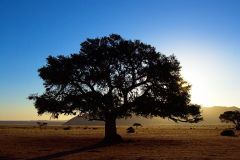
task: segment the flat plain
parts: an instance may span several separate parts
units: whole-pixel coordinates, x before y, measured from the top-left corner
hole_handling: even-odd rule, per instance
[[[237,136],[233,137],[229,137],[221,136],[220,134],[223,129],[231,126],[218,125],[167,125],[138,127],[135,133],[126,133],[127,126],[122,126],[118,127],[118,132],[126,142],[110,146],[101,146],[97,145],[104,137],[104,126],[48,126],[44,129],[40,129],[37,125],[0,125],[0,160],[22,160],[26,159],[39,160],[46,160],[50,159],[55,160],[102,160],[100,159],[109,160],[122,160],[120,159],[129,160],[172,159],[184,160],[189,159],[209,159],[236,160],[240,159],[240,131],[236,132]]]

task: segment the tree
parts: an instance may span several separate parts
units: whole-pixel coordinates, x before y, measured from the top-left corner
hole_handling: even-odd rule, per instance
[[[37,122],[37,124],[38,124],[40,129],[45,128],[46,128],[48,123],[42,122]]]
[[[143,126],[139,123],[134,123],[133,126],[135,126],[137,129],[137,127],[141,127]]]
[[[136,131],[137,131],[137,127],[142,127],[142,125],[140,123],[134,123],[133,126],[135,126],[136,127]],[[137,133],[137,132],[136,132]]]
[[[239,130],[240,130],[240,112],[236,110],[237,111],[227,111],[220,115],[219,118],[221,121],[221,122],[232,123],[234,124],[236,129]]]
[[[29,96],[29,99],[34,100],[34,104],[40,115],[44,113],[51,113],[53,117],[57,118],[61,114],[77,114],[90,120],[99,120],[105,122],[105,141],[111,143],[119,142],[123,139],[117,134],[116,125],[116,119],[125,117],[126,118],[134,114],[138,116],[152,117],[157,116],[164,118],[168,118],[176,122],[189,122],[193,123],[202,120],[200,113],[200,106],[191,104],[189,91],[191,86],[181,77],[180,72],[181,67],[179,62],[174,55],[167,56],[155,51],[157,50],[153,47],[143,43],[138,40],[133,41],[123,39],[120,35],[112,34],[103,38],[88,39],[82,43],[79,54],[72,54],[69,56],[60,55],[56,57],[51,56],[47,57],[47,64],[38,70],[40,76],[44,81],[45,92],[41,95],[35,94]]]

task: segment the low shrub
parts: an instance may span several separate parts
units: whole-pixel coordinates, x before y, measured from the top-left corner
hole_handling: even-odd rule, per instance
[[[62,129],[66,130],[70,130],[72,128],[69,126]]]
[[[223,136],[235,136],[235,132],[233,130],[229,129],[226,129],[222,131],[221,134]]]
[[[134,133],[135,131],[136,130],[132,127],[128,127],[130,128],[127,128],[127,133]]]

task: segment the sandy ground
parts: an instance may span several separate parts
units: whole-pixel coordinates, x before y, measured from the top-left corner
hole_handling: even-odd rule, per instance
[[[137,129],[137,133],[129,134],[126,133],[126,127],[118,127],[118,132],[127,142],[111,146],[102,147],[94,145],[101,141],[104,135],[104,127],[88,126],[76,126],[72,127],[68,130],[64,130],[64,126],[49,126],[45,129],[40,129],[36,126],[6,125],[0,125],[0,160],[28,159],[37,160],[46,160],[50,159],[59,160],[76,160],[80,159],[87,160],[91,159],[98,160],[104,159],[107,160],[117,159],[115,160],[124,159],[140,160],[161,159],[205,159],[240,160],[240,137],[238,132],[236,137],[226,137],[220,136],[220,132],[228,126],[191,126],[169,125],[154,127],[141,127]]]

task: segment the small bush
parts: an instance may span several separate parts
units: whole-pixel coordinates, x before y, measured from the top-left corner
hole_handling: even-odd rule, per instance
[[[236,130],[240,130],[240,125],[236,125],[235,129],[236,127]]]
[[[136,130],[132,127],[128,127],[130,128],[127,128],[127,133],[134,133],[135,131]]]
[[[70,130],[72,128],[69,126],[62,129],[66,130]]]
[[[223,136],[235,136],[235,132],[233,130],[229,129],[226,129],[222,131],[221,134]]]

